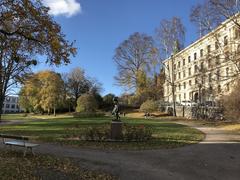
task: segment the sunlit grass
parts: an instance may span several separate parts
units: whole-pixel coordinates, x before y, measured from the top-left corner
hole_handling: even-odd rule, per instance
[[[111,117],[91,118],[75,118],[69,117],[65,118],[43,119],[32,120],[30,116],[31,121],[27,121],[27,117],[25,123],[14,125],[9,125],[0,127],[0,133],[12,134],[29,136],[33,140],[47,142],[56,142],[64,144],[68,144],[76,146],[87,147],[91,147],[121,149],[140,149],[163,148],[172,148],[194,143],[198,143],[200,141],[204,138],[204,134],[198,130],[182,125],[171,122],[164,120],[165,118],[154,119],[132,118],[122,118],[122,120],[125,124],[137,126],[142,125],[151,127],[153,130],[153,137],[151,140],[144,142],[131,143],[127,142],[116,143],[106,142],[93,142],[77,140],[78,137],[89,127],[97,126],[106,127],[106,126],[110,127]]]

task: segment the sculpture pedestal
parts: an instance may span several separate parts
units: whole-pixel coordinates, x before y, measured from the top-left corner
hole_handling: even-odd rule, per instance
[[[120,121],[112,121],[111,124],[111,139],[116,140],[120,140],[122,137],[122,127],[123,123]]]

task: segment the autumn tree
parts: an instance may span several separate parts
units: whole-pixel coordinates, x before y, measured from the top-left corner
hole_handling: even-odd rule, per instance
[[[158,51],[154,43],[154,41],[152,37],[145,34],[135,33],[134,32],[127,40],[123,41],[115,51],[114,60],[117,66],[118,74],[115,78],[117,82],[117,84],[124,87],[128,89],[132,89],[137,90],[139,87],[139,77],[150,70],[151,70],[152,65],[157,61],[158,61]]]
[[[22,88],[20,92],[20,106],[27,110],[31,111],[44,111],[48,113],[53,112],[55,116],[56,108],[63,102],[64,98],[64,83],[60,75],[61,74],[56,73],[52,71],[43,71],[38,73],[31,76],[28,80],[24,82],[24,86]]]
[[[0,3],[0,75],[0,110],[2,110],[3,102],[8,89],[22,78],[25,74],[30,72],[32,65],[38,64],[37,57],[42,55],[46,58],[45,63],[52,65],[68,64],[70,61],[70,56],[75,54],[77,50],[73,47],[73,43],[68,42],[65,38],[65,35],[61,32],[61,28],[52,18],[48,13],[49,8],[45,7],[40,0],[2,0]]]
[[[199,34],[200,32],[200,37],[213,30],[218,26],[225,20],[227,19],[231,19],[240,30],[240,24],[237,18],[240,9],[240,5],[238,1],[239,0],[207,0],[202,3],[199,3],[192,7],[190,15],[190,19],[198,28]]]
[[[239,118],[240,110],[239,105],[240,107],[240,97],[239,92],[240,84],[240,80],[238,80],[235,84],[231,93],[225,96],[223,96],[221,100],[223,101],[224,108],[224,112],[225,118],[230,119],[228,120],[238,121],[239,123]]]
[[[86,93],[82,95],[78,98],[76,112],[95,112],[97,110],[98,106],[97,102],[95,98],[92,94]]]
[[[90,87],[90,81],[86,78],[85,73],[83,69],[77,67],[70,71],[67,75],[67,86],[70,98],[71,97],[73,97],[74,101],[74,104],[75,108],[77,104],[77,100],[80,96],[80,95],[85,93],[89,91]]]
[[[167,86],[171,86],[171,93],[173,105],[173,115],[176,116],[176,110],[175,106],[176,102],[175,97],[175,90],[177,85],[175,82],[175,73],[174,69],[175,59],[175,54],[176,54],[184,47],[185,33],[185,29],[182,23],[180,18],[176,17],[171,18],[173,19],[167,20],[165,19],[161,21],[159,26],[156,30],[156,39],[159,45],[160,49],[161,59],[162,61],[166,59],[166,58],[170,58],[171,59],[170,64],[169,64],[165,67],[163,63],[162,66],[163,64],[165,70],[164,75]]]
[[[67,72],[66,83],[65,81],[69,98],[73,98],[74,103],[74,109],[76,108],[78,99],[81,95],[86,93],[90,93],[96,97],[100,102],[99,93],[101,90],[101,83],[99,83],[96,79],[89,77],[86,76],[84,70],[78,67],[76,68],[75,68],[68,73]]]
[[[162,60],[163,60],[170,57],[170,56],[176,52],[176,45],[178,50],[179,50],[183,49],[184,45],[185,37],[185,28],[181,21],[182,20],[178,17],[173,17],[173,18],[169,20],[167,19],[163,19],[160,23],[160,24],[156,29],[156,40],[159,46],[160,53]]]
[[[145,101],[142,105],[141,104],[140,111],[147,113],[151,113],[158,110],[158,107],[156,101],[150,100]]]
[[[104,96],[103,97],[103,104],[104,108],[108,110],[112,109],[114,105],[113,100],[113,99],[115,96],[116,95],[110,93]]]
[[[56,109],[61,103],[64,99],[64,83],[62,79],[61,80],[61,75],[52,71],[43,71],[39,73],[38,72],[37,76],[41,84],[40,83],[41,87],[39,92],[38,93],[39,98],[40,96],[40,100],[39,104],[42,108],[43,110],[48,112],[49,115],[52,110],[53,112],[53,114],[56,115]]]

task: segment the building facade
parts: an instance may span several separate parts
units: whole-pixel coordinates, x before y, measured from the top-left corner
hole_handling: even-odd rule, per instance
[[[164,61],[164,66],[166,79],[164,85],[164,97],[165,101],[173,102],[174,97],[176,102],[188,101],[188,100],[197,102],[214,101],[220,98],[224,94],[229,93],[236,78],[240,71],[239,56],[240,48],[239,44],[240,40],[239,26],[238,28],[231,18],[224,22],[213,31],[204,36],[181,51],[174,55]]]
[[[15,96],[7,96],[5,99],[2,110],[2,113],[13,113],[22,112],[22,111],[19,106],[19,98]]]

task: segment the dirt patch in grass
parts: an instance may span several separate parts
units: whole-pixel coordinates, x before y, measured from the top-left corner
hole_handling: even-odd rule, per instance
[[[22,152],[14,151],[0,150],[0,170],[1,168],[0,175],[1,179],[14,179],[18,180],[32,179],[36,180],[45,179],[56,179],[60,180],[62,179],[66,180],[79,179],[91,179],[95,180],[102,179],[111,180],[116,178],[108,174],[100,172],[87,170],[81,167],[76,163],[72,160],[67,158],[58,158],[47,155],[43,155],[31,156],[23,157]]]

